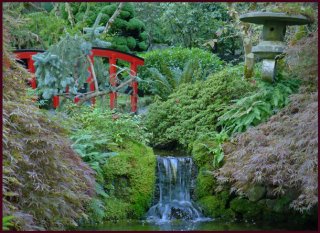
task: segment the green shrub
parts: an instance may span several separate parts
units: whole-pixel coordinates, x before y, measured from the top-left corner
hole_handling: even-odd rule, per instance
[[[111,17],[116,10],[117,8],[116,4],[110,4],[112,5],[108,5],[102,8],[101,11],[102,12],[109,15]],[[83,10],[85,10],[84,8]]]
[[[144,143],[148,142],[144,128],[140,126],[139,117],[133,117],[124,114],[120,116],[120,118],[115,121],[112,116],[112,112],[105,110],[105,111],[98,108],[92,109],[85,107],[78,112],[74,112],[72,117],[73,121],[77,123],[76,129],[72,132],[71,139],[74,141],[73,148],[82,158],[86,162],[96,171],[96,179],[103,187],[104,181],[104,176],[102,167],[106,162],[108,158],[115,156],[118,154],[113,151],[114,147],[121,145],[125,140],[129,139]]]
[[[138,47],[140,50],[141,51],[147,50],[148,47],[145,41],[141,42],[139,42],[138,45]]]
[[[146,50],[148,46],[138,46],[138,43],[144,43],[140,45],[147,44],[147,37],[139,35],[145,32],[145,26],[143,22],[136,18],[134,12],[136,6],[132,3],[124,3],[123,7],[119,15],[115,19],[111,26],[108,34],[101,34],[99,39],[103,39],[111,42],[112,44],[111,48],[125,52],[142,51]],[[118,3],[112,3],[103,2],[99,3],[71,3],[69,4],[72,10],[75,20],[75,28],[81,31],[83,27],[88,27],[93,25],[99,13],[102,13],[101,21],[100,22],[100,26],[104,26],[112,16],[118,7]],[[65,4],[60,4],[60,8],[61,16],[65,21],[67,25],[70,24],[68,18],[68,14],[65,9]],[[128,44],[117,40],[118,37],[123,37],[126,39],[132,37],[136,40],[136,44],[128,42]],[[110,34],[111,35],[116,38],[110,38]],[[87,7],[89,7],[89,11],[87,11]]]
[[[116,18],[113,25],[118,29],[126,30],[126,29],[128,26],[128,22],[125,20],[118,18]]]
[[[148,33],[146,32],[144,32],[140,34],[140,38],[144,41],[146,41],[148,37]]]
[[[136,18],[133,18],[129,20],[127,27],[128,30],[133,31],[137,31],[139,32],[145,29],[145,27],[144,23],[140,20]]]
[[[236,66],[234,67],[228,67],[222,71],[209,76],[207,80],[203,82],[198,81],[193,84],[182,84],[177,90],[169,96],[168,100],[163,102],[158,100],[150,106],[148,114],[145,121],[147,127],[153,134],[152,143],[156,146],[165,145],[171,143],[176,142],[192,150],[192,144],[199,136],[216,131],[221,130],[217,127],[218,119],[224,112],[224,110],[229,105],[231,100],[240,98],[257,89],[252,83],[242,80],[243,66]]]
[[[197,80],[205,80],[210,73],[214,73],[222,68],[223,62],[215,55],[209,52],[196,48],[189,49],[185,48],[171,48],[164,50],[155,50],[142,55],[145,60],[145,65],[139,68],[139,77],[146,81],[144,84],[142,81],[142,88],[151,93],[159,96],[163,99],[166,99],[169,94],[182,83],[193,82]]]
[[[190,60],[195,59],[199,60],[201,64],[203,69],[208,71],[208,74],[221,69],[224,63],[215,55],[211,53],[204,50],[198,48],[194,48],[190,49],[177,47],[178,48],[171,48],[163,50],[156,50],[146,53],[142,55],[145,60],[145,65],[141,69],[141,70],[152,67],[159,69],[161,72],[161,65],[165,65],[169,67],[177,67],[181,69],[183,68],[186,62]]]
[[[132,37],[128,37],[127,40],[127,44],[130,49],[132,49],[136,47],[136,40]]]
[[[12,221],[14,218],[14,216],[6,216],[2,217],[2,230],[10,230],[13,226],[14,228],[14,223]]]

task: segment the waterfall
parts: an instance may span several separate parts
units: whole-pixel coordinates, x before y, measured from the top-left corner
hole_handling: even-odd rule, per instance
[[[202,220],[202,215],[199,209],[191,200],[190,193],[192,178],[192,173],[193,163],[191,157],[157,157],[157,170],[158,180],[157,184],[158,192],[158,203],[150,208],[147,214],[147,220],[165,222],[175,219],[192,220]]]

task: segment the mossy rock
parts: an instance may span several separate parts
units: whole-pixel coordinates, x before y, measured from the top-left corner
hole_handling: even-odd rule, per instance
[[[208,163],[212,163],[212,162],[214,158],[213,154],[208,151],[207,147],[208,147],[212,148],[216,146],[216,143],[212,140],[211,140],[203,138],[201,140],[197,140],[193,143],[192,150],[192,154],[193,160],[196,164],[199,168],[200,167]]]
[[[259,220],[262,218],[262,214],[264,209],[262,205],[255,203],[249,201],[249,200],[238,197],[237,197],[230,202],[230,208],[236,213],[237,217],[242,218],[246,220]]]
[[[210,174],[206,174],[206,171],[209,170],[209,166],[204,166],[200,168],[199,171],[196,181],[195,191],[195,195],[196,199],[199,199],[206,196],[215,194],[214,193],[214,190],[216,185],[216,181],[214,177]]]
[[[127,217],[127,210],[130,204],[126,203],[119,199],[115,198],[108,198],[106,199],[105,200],[105,220],[111,221],[115,221],[119,220],[124,219]]]
[[[109,159],[103,168],[104,172],[104,177],[106,181],[105,187],[113,187],[114,191],[113,193],[114,197],[128,204],[126,211],[126,216],[122,218],[138,219],[142,217],[150,207],[154,191],[156,176],[156,157],[151,148],[137,142],[127,140],[121,145],[123,146],[113,149],[120,154]]]
[[[220,193],[213,196],[208,196],[201,198],[198,202],[199,205],[203,211],[204,215],[208,217],[216,218],[231,219],[235,217],[235,215],[233,211],[227,207],[229,196],[228,192],[224,191]]]
[[[283,196],[283,197],[276,199],[275,205],[273,207],[273,211],[277,213],[287,213],[291,210],[289,210],[289,206],[291,202],[292,201],[290,197],[286,196]]]
[[[289,193],[289,197],[288,195],[275,199],[263,199],[258,202],[260,204],[264,204],[265,207],[263,211],[263,220],[264,222],[273,223],[287,223],[291,222],[300,223],[298,224],[302,226],[305,225],[316,225],[317,221],[317,208],[314,208],[308,212],[302,213],[295,211],[289,207],[292,200]]]
[[[267,191],[265,187],[263,186],[257,185],[252,187],[248,190],[247,195],[249,200],[253,202],[256,202],[262,199],[265,195]]]

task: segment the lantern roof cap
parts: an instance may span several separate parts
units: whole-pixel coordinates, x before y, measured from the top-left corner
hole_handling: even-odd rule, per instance
[[[240,16],[240,20],[244,22],[258,24],[264,24],[267,22],[275,22],[284,23],[287,25],[302,25],[307,24],[311,22],[308,18],[302,15],[292,15],[284,13],[272,12],[249,12],[251,13],[247,13]]]

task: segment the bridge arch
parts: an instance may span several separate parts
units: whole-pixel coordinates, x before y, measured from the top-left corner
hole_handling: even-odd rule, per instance
[[[116,64],[117,60],[122,60],[130,63],[130,76],[136,76],[138,67],[144,65],[144,59],[135,55],[111,49],[93,47],[91,51],[90,59],[94,65],[94,57],[101,57],[108,58],[109,64],[110,86],[116,86],[116,77],[117,69]],[[30,84],[33,89],[36,89],[37,85],[36,82],[34,62],[32,59],[33,55],[44,52],[44,50],[38,50],[26,49],[24,50],[15,50],[14,53],[18,59],[26,61],[27,68],[29,72],[33,74]],[[133,91],[131,95],[131,112],[137,112],[138,94],[138,83],[135,79],[131,84]],[[113,109],[116,107],[117,101],[117,93],[111,91],[109,95],[110,95],[110,108]],[[86,82],[89,84],[90,91],[95,91],[95,87],[93,81],[92,73],[90,67],[88,67],[90,74]],[[59,96],[53,96],[53,107],[56,108],[59,106],[60,100]],[[95,103],[95,98],[91,98],[91,102],[93,106]],[[80,98],[76,97],[73,102],[78,102]],[[69,91],[67,87],[66,92]]]

